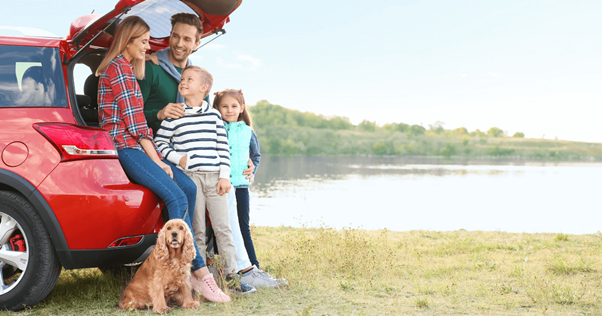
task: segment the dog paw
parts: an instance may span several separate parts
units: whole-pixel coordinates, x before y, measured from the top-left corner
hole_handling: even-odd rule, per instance
[[[154,306],[153,311],[157,313],[161,313],[161,314],[169,312],[171,309],[169,307],[165,306],[166,307],[155,307]]]
[[[188,309],[195,309],[199,306],[199,302],[195,301],[191,301],[193,302],[186,303],[182,305],[183,308]]]

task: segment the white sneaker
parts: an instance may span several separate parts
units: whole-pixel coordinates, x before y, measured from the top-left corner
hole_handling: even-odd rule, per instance
[[[277,287],[288,285],[288,281],[285,279],[277,279],[273,277],[268,273],[253,266],[253,268],[249,271],[241,274],[242,280],[246,283],[254,287],[260,287],[279,288]]]

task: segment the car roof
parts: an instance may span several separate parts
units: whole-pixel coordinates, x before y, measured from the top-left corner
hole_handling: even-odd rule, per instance
[[[60,42],[64,40],[60,38],[46,37],[19,36],[0,36],[0,45],[28,46],[45,47],[59,47]]]

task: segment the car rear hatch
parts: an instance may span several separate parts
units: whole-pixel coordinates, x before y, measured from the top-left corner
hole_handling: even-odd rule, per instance
[[[105,15],[91,14],[79,18],[72,23],[66,40],[71,46],[67,58],[72,61],[75,55],[92,45],[98,48],[108,48],[112,40],[112,34],[118,21],[130,15],[137,15],[144,19],[151,28],[151,49],[158,50],[169,46],[169,37],[171,29],[170,19],[172,15],[182,12],[197,14],[203,22],[203,32],[202,37],[206,37],[223,28],[224,24],[230,21],[228,17],[241,4],[242,0],[183,0],[179,1],[173,0],[119,0],[114,9]]]

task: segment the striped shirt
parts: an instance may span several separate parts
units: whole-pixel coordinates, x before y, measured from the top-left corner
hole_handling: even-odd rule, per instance
[[[153,136],[152,131],[148,126],[143,111],[143,98],[138,84],[132,70],[132,66],[122,55],[118,55],[115,59],[110,62],[106,69],[101,75],[99,79],[98,102],[100,127],[108,132],[117,149],[132,148],[144,151],[138,142],[143,138],[147,138],[151,140]]]
[[[227,134],[220,113],[203,101],[202,107],[192,107],[185,105],[185,115],[177,119],[165,119],[156,134],[155,141],[161,153],[166,159],[182,169],[179,163],[183,155],[188,157],[185,170],[211,172],[219,172],[219,178],[230,179],[230,155]]]

